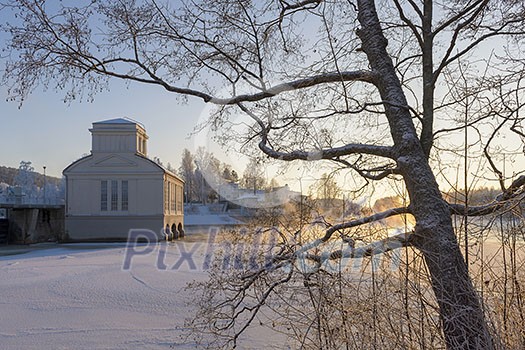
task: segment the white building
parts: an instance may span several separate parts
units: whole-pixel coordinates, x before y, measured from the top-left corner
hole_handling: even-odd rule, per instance
[[[120,118],[93,123],[91,131],[92,137],[92,147],[91,154],[74,162],[64,169],[63,173],[66,179],[66,217],[65,228],[67,237],[72,241],[95,240],[126,240],[130,229],[147,229],[155,232],[159,238],[164,238],[164,232],[175,237],[183,235],[183,180],[156,162],[147,158],[147,135],[144,127],[139,123],[129,119]]]

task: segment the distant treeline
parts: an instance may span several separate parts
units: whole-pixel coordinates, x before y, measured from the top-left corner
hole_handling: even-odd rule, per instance
[[[5,183],[11,186],[16,186],[15,179],[20,169],[10,167],[0,166],[0,183]],[[35,171],[33,171],[35,182],[35,186],[42,187],[44,183],[44,175]],[[51,184],[59,185],[62,179],[46,175],[45,179],[46,183]]]

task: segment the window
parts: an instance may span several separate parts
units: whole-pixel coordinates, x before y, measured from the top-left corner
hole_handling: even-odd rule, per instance
[[[121,210],[123,211],[127,211],[128,209],[128,182],[127,180],[123,180],[121,184]]]
[[[101,211],[107,211],[108,209],[107,194],[108,196],[107,190],[108,184],[106,180],[102,180],[101,183],[101,198],[100,196],[101,202]]]
[[[170,206],[171,200],[171,183],[169,182],[168,181],[167,185],[168,203],[167,211],[169,212],[171,209],[171,204]]]
[[[179,212],[179,213],[183,211],[183,187],[178,186],[177,188],[178,188],[176,199],[177,201],[177,212]]]
[[[172,188],[172,204],[171,202],[172,211],[175,212],[176,210],[176,189],[177,189],[175,185],[173,185]]]
[[[180,190],[179,186],[175,186],[174,206],[174,210],[175,212],[179,212],[180,208],[179,207],[179,203],[178,201]]]
[[[168,183],[166,182],[164,182],[164,210],[166,213],[169,209],[169,200],[168,187]]]
[[[171,212],[175,212],[175,187],[173,183],[170,183],[170,210]]]
[[[101,211],[119,211],[119,180],[101,180],[101,188],[100,205]],[[122,180],[124,181],[120,181],[120,210],[125,211],[129,211],[129,185],[127,180]],[[108,193],[111,196],[108,199]],[[110,202],[108,205],[108,200]],[[110,185],[110,188],[107,187]]]
[[[118,211],[118,181],[116,180],[112,180],[111,183],[111,211]]]

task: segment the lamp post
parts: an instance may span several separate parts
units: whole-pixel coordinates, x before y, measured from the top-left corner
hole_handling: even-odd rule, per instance
[[[44,205],[46,202],[46,166],[43,166],[44,174],[44,199],[43,197],[44,201]]]

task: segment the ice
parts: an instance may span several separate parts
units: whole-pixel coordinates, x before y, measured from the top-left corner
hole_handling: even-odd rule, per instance
[[[195,312],[187,302],[191,292],[183,289],[189,281],[207,279],[207,273],[201,269],[190,271],[186,262],[177,270],[170,269],[181,255],[177,245],[194,243],[164,243],[158,245],[167,251],[164,260],[167,270],[157,270],[158,250],[146,256],[133,257],[131,268],[128,272],[122,269],[126,248],[124,244],[59,245],[33,250],[24,254],[0,256],[0,349],[163,349],[193,349],[201,347],[184,338],[184,319]],[[272,348],[264,332],[257,331],[244,348]],[[200,249],[194,254],[198,265],[204,253],[205,245],[201,243]],[[191,247],[187,246],[185,251],[190,251]]]

